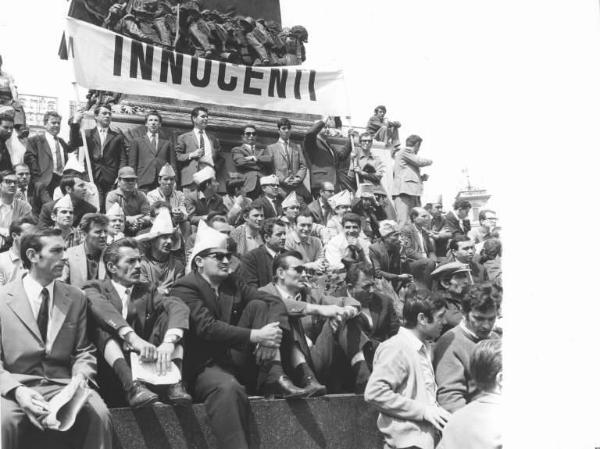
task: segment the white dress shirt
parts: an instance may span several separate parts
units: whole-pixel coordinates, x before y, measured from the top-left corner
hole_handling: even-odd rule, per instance
[[[436,385],[434,372],[431,360],[430,348],[415,336],[413,332],[406,328],[401,327],[398,333],[403,333],[411,343],[417,353],[418,353],[420,365],[423,376],[430,405],[437,405],[437,385]]]
[[[42,297],[41,293],[44,286],[40,284],[28,274],[23,279],[23,285],[25,292],[33,313],[34,319],[37,321],[42,303]],[[48,308],[48,320],[47,335],[51,335],[53,308],[54,288],[55,280],[46,285],[45,287],[48,291],[49,295]],[[46,335],[46,351],[51,350],[51,343]]]
[[[203,144],[204,154],[199,161],[214,167],[214,163],[212,155],[213,151],[212,144],[205,131],[201,131],[195,127],[193,131],[200,148],[200,142],[204,143]]]
[[[100,150],[101,156],[103,153],[102,149],[103,151],[104,144],[106,140],[108,131],[109,128],[103,128],[99,126],[97,128],[100,137],[101,147],[101,152]]]
[[[61,166],[64,167],[65,163],[64,156],[62,149],[62,147],[59,142],[57,137],[52,136],[49,132],[45,132],[45,137],[50,148],[53,162],[53,171],[59,175],[63,174],[57,172],[57,162],[56,147],[58,143],[59,149],[59,154],[61,162]]]

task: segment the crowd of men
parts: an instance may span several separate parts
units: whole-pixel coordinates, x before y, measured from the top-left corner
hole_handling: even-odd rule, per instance
[[[111,448],[110,406],[148,407],[159,401],[180,406],[203,401],[220,448],[248,448],[249,395],[282,398],[303,398],[342,392],[360,393],[382,413],[378,423],[388,448],[433,448],[441,439],[443,447],[498,447],[497,428],[486,422],[465,441],[469,418],[496,406],[501,384],[500,344],[482,345],[480,341],[499,340],[502,330],[498,320],[502,299],[501,245],[495,212],[482,209],[477,228],[470,229],[470,202],[458,199],[446,214],[441,203],[420,204],[426,178],[419,169],[433,162],[419,155],[422,138],[412,134],[403,145],[398,138],[400,123],[385,119],[385,106],[378,106],[364,133],[352,131],[343,140],[331,117],[320,119],[306,132],[302,145],[291,140],[292,123],[285,117],[276,123],[280,138],[266,146],[257,145],[257,128],[250,124],[240,130],[240,143],[230,151],[236,172],[228,175],[223,196],[216,176],[225,161],[219,138],[207,131],[211,112],[200,106],[191,111],[192,130],[177,137],[175,146],[161,134],[162,115],[154,110],[145,116],[145,133],[131,140],[111,127],[111,107],[100,105],[93,110],[96,126],[82,131],[80,112],[69,120],[69,143],[59,137],[63,118],[53,111],[44,115],[45,132],[28,138],[23,161],[14,161],[4,142],[10,137],[14,121],[10,115],[0,115],[0,301],[0,392],[2,396],[2,447],[22,448],[32,428],[53,429],[44,421],[50,399],[70,380],[94,388],[69,436],[79,448]],[[182,379],[166,385],[154,385],[133,376],[131,353],[154,366],[160,376],[177,369]],[[386,164],[371,151],[374,140],[382,141],[394,159],[393,184],[389,193],[381,182]],[[92,171],[88,173],[76,155],[85,143]]]

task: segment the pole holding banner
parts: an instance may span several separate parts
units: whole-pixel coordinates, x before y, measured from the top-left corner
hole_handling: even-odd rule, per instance
[[[88,148],[84,130],[80,123],[79,129],[83,144],[83,159],[85,163],[86,168],[88,172],[89,179],[92,184],[94,184],[93,174],[91,165],[91,161]],[[78,107],[79,107],[80,101],[78,90],[77,82],[73,81],[72,84],[75,92],[75,96]],[[80,161],[81,163],[81,156]]]

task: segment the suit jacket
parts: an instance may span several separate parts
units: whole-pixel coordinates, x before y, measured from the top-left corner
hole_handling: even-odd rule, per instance
[[[431,165],[432,161],[428,159],[422,158],[415,154],[411,148],[405,148],[394,153],[394,178],[391,195],[396,196],[401,194],[405,194],[413,196],[421,196],[423,192],[423,183],[421,179],[420,167]]]
[[[61,280],[75,287],[80,288],[88,281],[87,257],[85,251],[83,242],[82,244],[66,249],[66,256],[67,262],[64,267]],[[106,271],[103,259],[104,252],[102,252],[98,266],[98,279],[103,280],[106,276]]]
[[[311,185],[313,189],[318,188],[323,181],[332,182],[335,187],[338,183],[337,176],[340,161],[347,159],[351,151],[351,147],[349,142],[343,146],[334,144],[319,134],[325,125],[322,120],[318,120],[307,132],[304,139],[304,148],[310,163]]]
[[[270,283],[273,277],[272,271],[273,265],[273,258],[266,248],[264,244],[259,247],[243,255],[241,259],[240,271],[239,273],[248,285],[258,288],[262,287]]]
[[[204,147],[204,143],[197,140],[193,130],[177,137],[175,150],[178,168],[180,173],[180,185],[183,187],[193,183],[193,175],[207,164],[197,159],[190,160],[187,155],[197,150]],[[206,133],[211,143],[213,152],[212,155],[215,171],[219,169],[224,162],[219,141],[213,134]]]
[[[289,157],[285,155],[283,143],[278,141],[266,147],[273,155],[274,172],[278,179],[281,187],[288,193],[292,190],[296,191],[304,197],[309,194],[303,183],[307,173],[307,164],[303,154],[302,148],[297,144],[289,141],[288,148],[290,154]],[[290,175],[298,176],[302,181],[294,187],[287,184],[283,181]]]
[[[326,225],[330,216],[334,213],[330,207],[326,213],[324,211],[319,198],[311,202],[308,206],[308,210],[313,217],[315,223]]]
[[[30,168],[32,182],[39,188],[46,188],[51,182],[54,170],[52,154],[53,150],[49,146],[44,133],[42,133],[28,138],[24,157],[24,161]],[[60,137],[58,138],[63,154],[65,165],[68,158],[68,154],[74,150]]]
[[[278,197],[274,202],[276,207],[275,210],[272,206],[269,200],[263,195],[261,195],[253,202],[257,205],[262,206],[264,214],[264,219],[276,217],[283,215],[282,214],[281,202]]]
[[[0,139],[0,171],[7,170],[13,171],[13,166],[9,151],[5,141]]]
[[[230,236],[236,243],[237,247],[237,254],[242,255],[242,256],[249,252],[247,248],[246,233],[246,225],[242,224],[231,231]],[[259,237],[261,242],[262,242],[262,238]],[[253,249],[258,249],[257,247]]]
[[[407,240],[406,249],[406,254],[408,258],[414,260],[423,258],[419,251],[420,247],[418,232],[419,232],[412,222],[409,222],[404,225],[401,230],[402,236]],[[430,256],[435,256],[435,248],[432,240],[425,231],[421,230],[421,233],[423,241],[424,250],[428,258]]]
[[[249,145],[243,144],[240,146],[235,147],[231,150],[233,162],[238,172],[240,172],[245,179],[244,192],[253,192],[259,183],[259,178],[273,173],[273,154],[267,149],[263,149],[255,147],[255,155],[258,161],[250,161],[244,160],[244,157],[253,155]]]
[[[74,201],[73,204],[74,208],[73,213],[73,227],[78,227],[82,217],[87,213],[96,213],[97,209],[92,205],[83,200],[81,201]],[[54,225],[51,216],[54,206],[58,200],[54,200],[43,204],[39,217],[39,222],[42,227],[53,227]]]
[[[135,284],[131,292],[128,315],[128,321],[123,318],[122,313],[123,304],[110,279],[90,281],[83,285],[83,289],[88,299],[91,321],[94,327],[94,333],[97,337],[95,342],[99,348],[103,348],[107,338],[102,332],[98,333],[97,330],[102,330],[110,336],[119,338],[118,333],[121,328],[131,326],[138,336],[150,342],[160,342],[166,330],[175,328],[187,330],[189,326],[189,309],[179,298],[172,296],[164,296],[157,292],[155,285],[141,284]]]
[[[159,136],[158,141],[157,149],[152,146],[147,134],[132,140],[129,152],[127,165],[133,167],[137,174],[138,178],[138,188],[152,189],[158,187],[158,175],[163,165],[168,162],[175,168],[176,162],[175,152],[170,141]]]
[[[60,281],[54,283],[54,303],[49,324],[49,331],[46,344],[42,341],[41,335],[23,286],[23,278],[19,278],[0,288],[0,343],[0,393],[3,397],[20,385],[34,386],[45,380],[60,384],[67,384],[73,375],[80,374],[92,380],[96,373],[96,365],[95,348],[87,338],[87,302],[83,292]]]
[[[128,164],[128,158],[125,138],[121,133],[109,128],[106,137],[103,147],[101,141],[97,126],[92,128],[84,131],[92,168],[94,182],[105,190],[109,190],[116,181],[119,169]],[[69,145],[76,147],[80,147],[84,144],[81,136],[79,123],[76,124],[70,123],[70,130]]]
[[[383,243],[380,239],[369,247],[369,257],[373,266],[376,277],[382,277],[386,279],[395,280],[395,276],[390,276],[390,274],[396,275],[406,273],[410,273],[410,269],[407,262],[404,252],[394,251],[391,256]]]
[[[442,231],[451,233],[451,239],[459,235],[467,235],[471,229],[470,219],[462,219],[464,230],[461,230],[458,217],[456,215],[453,211],[449,211],[445,216],[445,223]]]

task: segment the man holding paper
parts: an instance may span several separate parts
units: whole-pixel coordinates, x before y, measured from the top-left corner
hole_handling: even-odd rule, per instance
[[[45,419],[52,411],[49,401],[70,383],[84,387],[96,375],[96,360],[93,346],[87,338],[87,301],[81,291],[56,279],[61,275],[65,260],[65,243],[58,229],[45,229],[24,235],[21,241],[21,257],[28,274],[15,280],[0,288],[0,376],[2,448],[11,449],[26,446],[25,437],[32,437],[34,428],[44,431],[52,424]],[[73,427],[60,436],[71,443],[73,447],[88,449],[112,448],[112,427],[109,412],[99,395],[93,391],[79,412]]]

